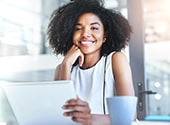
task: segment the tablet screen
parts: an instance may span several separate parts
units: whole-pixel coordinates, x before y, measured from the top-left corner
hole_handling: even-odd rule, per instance
[[[64,105],[67,100],[72,98],[76,98],[76,94],[75,94],[73,82],[68,80],[63,80],[59,81],[54,81],[34,82],[11,83],[3,85],[2,87],[11,107],[19,125],[78,125],[78,123],[73,122],[70,117],[65,117],[63,116],[63,112],[64,112],[61,107]]]

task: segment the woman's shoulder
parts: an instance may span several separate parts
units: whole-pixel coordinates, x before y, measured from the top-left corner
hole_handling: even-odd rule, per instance
[[[124,52],[119,51],[115,51],[111,53],[111,56],[112,60],[119,60],[124,59],[122,60],[127,60],[127,57]]]
[[[129,63],[127,56],[124,52],[119,51],[115,51],[111,53],[107,56],[109,56],[109,60],[112,62],[110,62],[112,65],[112,67],[117,67],[125,65],[128,63]]]

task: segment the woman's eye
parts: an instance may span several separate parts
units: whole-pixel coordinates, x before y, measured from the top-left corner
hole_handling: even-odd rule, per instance
[[[76,28],[75,26],[74,31],[81,30],[83,28],[77,27]]]
[[[91,29],[94,30],[98,30],[100,28],[96,27],[92,27]]]

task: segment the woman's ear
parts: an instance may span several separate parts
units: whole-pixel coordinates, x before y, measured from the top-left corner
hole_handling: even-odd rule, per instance
[[[106,37],[104,37],[103,42],[104,44],[106,41]]]
[[[106,34],[104,33],[103,43],[107,42],[106,41]]]

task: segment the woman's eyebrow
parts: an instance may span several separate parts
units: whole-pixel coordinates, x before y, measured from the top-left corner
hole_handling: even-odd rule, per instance
[[[98,22],[94,22],[89,25],[96,25],[94,24],[100,25],[102,25]],[[83,25],[81,23],[77,23],[74,25]]]
[[[94,24],[100,25],[102,25],[98,22],[94,22],[89,25],[96,25]]]
[[[82,25],[80,23],[76,23],[75,26],[80,25]]]

